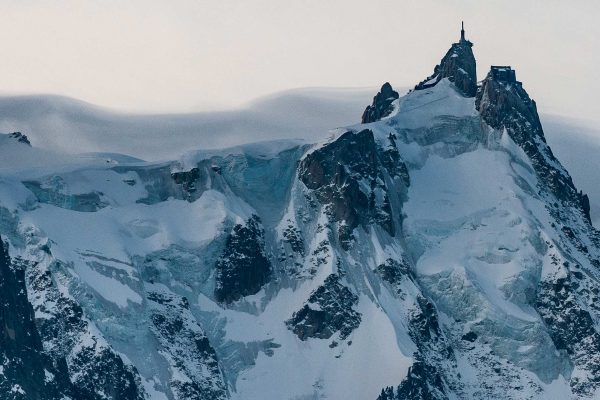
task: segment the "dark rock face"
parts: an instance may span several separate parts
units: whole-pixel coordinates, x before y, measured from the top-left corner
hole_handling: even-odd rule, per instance
[[[353,307],[358,303],[358,297],[342,284],[337,275],[330,275],[320,287],[311,294],[307,303],[286,322],[287,326],[302,340],[310,338],[328,339],[338,332],[341,340],[347,338],[353,330],[360,326],[361,316]]]
[[[35,322],[33,309],[27,298],[23,269],[14,268],[8,255],[7,246],[0,238],[0,353],[2,369],[0,376],[0,392],[3,399],[51,400],[72,394],[72,388],[66,371],[64,359],[57,359],[55,364],[45,353]]]
[[[444,78],[448,78],[463,95],[467,97],[475,97],[477,90],[476,62],[472,50],[472,43],[466,40],[462,40],[457,43],[453,43],[451,47],[438,65],[434,69],[433,74],[416,86],[414,90],[422,90],[434,86]]]
[[[398,386],[397,399],[433,399],[437,400],[447,399],[447,387],[452,385],[459,373],[454,352],[443,332],[440,325],[437,311],[433,303],[420,294],[417,298],[417,308],[411,312],[409,331],[410,336],[417,345],[418,351],[415,355],[415,362],[403,382]]]
[[[396,400],[444,400],[448,398],[444,391],[444,386],[441,378],[437,370],[417,357],[414,363],[410,368],[405,379],[398,387],[396,395]]]
[[[383,150],[377,148],[372,131],[366,129],[357,133],[348,131],[333,142],[307,155],[302,161],[299,168],[299,177],[306,187],[314,192],[317,198],[327,209],[334,221],[341,222],[338,233],[341,243],[347,247],[352,239],[352,231],[361,224],[377,223],[393,236],[395,231],[386,180],[383,171],[387,171],[390,177],[408,178],[407,170],[392,141],[389,149]]]
[[[396,144],[397,138],[396,134],[392,133],[389,133],[388,138],[388,145],[384,148],[380,155],[380,160],[382,165],[388,172],[392,178],[399,178],[406,187],[410,186],[410,178],[406,164],[403,161],[401,157]]]
[[[25,145],[31,146],[31,144],[27,136],[23,134],[20,132],[12,132],[14,133],[10,133],[9,136],[10,137],[16,140],[20,143],[27,144]]]
[[[568,278],[561,278],[554,281],[545,281],[541,283],[535,307],[548,329],[553,342],[558,350],[566,351],[570,358],[577,366],[586,372],[582,377],[576,376],[571,378],[570,384],[574,392],[583,395],[591,395],[600,385],[600,334],[596,331],[594,322],[591,315],[578,304],[576,294],[577,283]]]
[[[302,231],[297,227],[296,223],[290,219],[286,221],[287,225],[283,228],[281,241],[279,242],[278,257],[278,261],[285,271],[285,274],[290,277],[297,277],[304,276],[311,273],[311,269],[304,268],[305,257],[307,252],[305,242]]]
[[[257,216],[253,216],[247,222],[245,226],[237,224],[227,238],[224,250],[216,265],[216,284],[214,294],[217,301],[226,303],[230,303],[248,295],[256,294],[269,279],[272,272],[271,264],[264,252],[264,233],[260,225],[260,220]]]
[[[196,184],[200,177],[200,170],[196,167],[188,171],[176,172],[172,173],[171,175],[176,184],[181,185],[183,189],[183,193],[188,195],[188,201],[195,191],[196,193]]]
[[[405,279],[412,279],[413,275],[408,266],[403,260],[399,261],[389,258],[383,263],[378,266],[376,270],[383,280],[389,283],[396,291],[400,290],[399,288],[402,283]]]
[[[305,252],[305,247],[304,240],[301,233],[295,226],[290,224],[283,232],[284,241],[289,244],[290,247],[293,252],[299,255],[304,256]]]
[[[447,399],[448,379],[455,380],[458,373],[455,355],[441,328],[434,304],[422,295],[417,294],[415,307],[408,311],[409,324],[408,329],[409,335],[418,348],[414,355],[415,361],[404,380],[400,384],[396,390],[391,387],[384,388],[377,400],[406,400],[410,399],[437,400]],[[408,264],[403,260],[388,259],[375,270],[385,282],[389,283],[399,297],[404,300],[406,296],[402,289],[406,286],[415,285],[418,289],[418,284]]]
[[[449,397],[445,394],[443,383],[438,372],[418,358],[410,368],[405,379],[395,391],[393,387],[388,387],[384,388],[376,400],[445,400]]]
[[[170,369],[177,372],[172,374],[170,387],[177,400],[223,400],[227,398],[227,392],[219,366],[216,353],[205,334],[192,315],[189,309],[189,304],[186,298],[177,296],[161,290],[148,292],[148,298],[151,311],[152,331],[161,347],[161,353],[170,365]]]
[[[376,400],[395,400],[396,398],[393,387],[387,387],[383,389],[382,388],[381,394],[378,396]]]
[[[416,308],[409,312],[410,321],[409,334],[421,351],[428,351],[427,345],[433,345],[437,341],[443,341],[444,339],[437,315],[437,312],[433,304],[419,293],[416,298]],[[395,293],[404,299],[404,294],[402,291],[402,286],[409,282],[413,285],[418,287],[414,274],[405,260],[396,260],[388,258],[385,262],[379,265],[375,270],[378,274],[385,282],[389,283]]]
[[[391,85],[387,81],[381,88],[381,89],[373,99],[373,103],[366,108],[362,116],[362,123],[368,123],[377,121],[389,115],[393,110],[392,102],[400,97],[398,92],[394,91]]]
[[[119,356],[114,353],[111,349],[107,348],[102,349],[99,353],[95,353],[95,349],[92,345],[81,350],[73,361],[70,366],[71,374],[76,377],[75,385],[79,398],[99,400],[109,399],[120,400],[126,400],[133,399],[140,400],[145,398],[137,372],[126,366]]]
[[[553,154],[545,139],[541,123],[538,115],[535,101],[530,98],[520,82],[502,79],[492,70],[487,76],[477,93],[476,100],[476,107],[487,124],[497,130],[505,129],[515,143],[520,146],[531,160],[538,176],[545,187],[549,191],[559,200],[570,206],[577,208],[585,215],[586,219],[590,222],[589,209],[589,200],[586,195],[577,191],[568,172],[563,168]],[[509,70],[511,67],[502,67]]]
[[[432,303],[424,297],[419,295],[417,298],[418,309],[413,312],[411,316],[411,326],[409,332],[417,344],[421,346],[421,350],[427,350],[422,347],[430,344],[435,341],[439,340],[443,340],[443,334],[439,322],[436,309]]]
[[[461,339],[470,342],[475,342],[477,339],[478,335],[475,333],[471,331],[469,332],[468,332],[461,337]]]
[[[44,346],[56,364],[66,359],[64,366],[68,371],[74,386],[73,390],[76,399],[103,400],[140,400],[144,398],[144,394],[139,376],[135,368],[125,364],[120,357],[108,345],[102,345],[98,339],[90,333],[90,328],[81,308],[75,301],[61,293],[54,284],[50,270],[41,270],[35,265],[29,265],[27,277],[30,286],[36,294],[36,311],[46,316],[36,321]]]

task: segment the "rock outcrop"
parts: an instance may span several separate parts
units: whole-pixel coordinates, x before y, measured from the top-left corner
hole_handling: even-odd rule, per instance
[[[0,369],[0,392],[3,399],[18,400],[51,400],[61,398],[69,398],[74,392],[67,372],[64,358],[56,359],[54,363],[44,350],[38,329],[35,324],[34,313],[31,303],[27,299],[24,270],[13,265],[8,254],[7,244],[0,239]]]
[[[309,154],[302,160],[298,175],[306,187],[314,192],[317,198],[327,209],[334,221],[340,222],[338,233],[341,242],[347,244],[351,241],[353,229],[361,224],[378,223],[392,236],[396,233],[384,171],[390,176],[408,179],[405,165],[400,158],[396,148],[383,150],[376,145],[372,131],[366,129],[359,132],[347,131],[336,140]]]
[[[215,279],[216,285],[214,292],[215,299],[220,302],[230,303],[248,295],[256,294],[268,280],[272,272],[271,264],[264,252],[264,233],[260,224],[260,220],[256,215],[247,220],[245,225],[237,224],[227,238],[223,253],[216,264],[216,275]]]
[[[96,327],[85,317],[82,307],[73,299],[61,292],[54,281],[53,273],[40,263],[27,265],[27,279],[30,291],[36,295],[31,297],[36,314],[44,316],[36,321],[43,345],[49,355],[57,364],[63,362],[73,384],[74,398],[90,400],[121,399],[141,400],[145,398],[145,393],[141,387],[140,378],[135,368],[125,363],[99,334]]]
[[[538,114],[535,101],[530,98],[520,82],[516,81],[514,71],[509,67],[492,67],[478,91],[476,97],[476,107],[484,121],[495,130],[505,130],[515,143],[520,146],[532,161],[538,177],[546,188],[560,200],[571,206],[578,208],[590,222],[589,212],[590,208],[588,196],[577,191],[569,174],[560,164],[553,154],[546,141]]]
[[[474,97],[477,92],[477,86],[476,63],[472,50],[472,43],[462,37],[459,42],[453,43],[451,47],[438,65],[434,68],[434,72],[425,80],[416,85],[415,90],[422,90],[434,86],[440,81],[445,78],[449,79],[462,94],[467,97]]]
[[[390,83],[386,82],[381,88],[381,89],[373,99],[372,105],[367,106],[362,116],[362,123],[368,123],[378,121],[385,117],[389,116],[393,110],[393,102],[399,98],[398,92],[394,91]]]
[[[358,297],[342,284],[338,276],[330,275],[320,287],[311,294],[307,303],[286,322],[287,326],[302,340],[310,338],[328,339],[338,332],[340,341],[346,339],[354,329],[358,327],[361,321],[361,315],[354,308],[358,302]]]
[[[438,372],[421,359],[417,358],[414,363],[409,369],[407,374],[407,378],[400,384],[396,390],[392,387],[384,388],[379,396],[376,400],[445,400],[449,398],[444,391],[444,384]]]
[[[14,132],[9,134],[9,137],[16,140],[20,143],[27,144],[25,145],[31,146],[31,144],[27,136],[23,134],[20,132]]]
[[[191,313],[188,300],[184,297],[177,296],[169,292],[159,285],[155,285],[148,293],[148,298],[151,311],[152,331],[162,349],[161,351],[173,373],[169,385],[176,399],[197,400],[223,400],[227,398],[227,392],[219,366],[216,354],[204,332]]]

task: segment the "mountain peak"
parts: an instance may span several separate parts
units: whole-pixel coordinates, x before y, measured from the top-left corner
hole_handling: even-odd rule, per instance
[[[543,140],[543,133],[536,106],[535,101],[531,99],[523,87],[521,82],[516,80],[516,71],[509,66],[491,66],[490,70],[483,81],[476,95],[476,107],[486,122],[495,129],[501,129],[514,120],[523,119],[527,122],[528,131],[534,135],[539,136]]]
[[[464,23],[462,26],[460,40],[452,45],[440,62],[434,69],[433,74],[423,81],[416,85],[415,90],[422,90],[434,86],[444,78],[448,78],[462,94],[468,97],[475,97],[477,90],[476,63],[472,50],[473,43],[465,38]]]
[[[362,117],[362,123],[368,123],[377,121],[391,114],[393,110],[393,101],[399,99],[399,94],[394,90],[389,82],[387,82],[382,85],[381,89],[373,99],[372,105],[367,106]]]
[[[546,141],[538,113],[535,101],[529,97],[521,82],[516,80],[516,71],[509,66],[492,66],[477,92],[475,103],[477,109],[485,122],[491,127],[498,130],[505,130],[514,142],[521,147],[530,158],[541,180],[559,200],[564,201],[580,210],[589,222],[591,221],[589,200],[587,196],[575,188],[571,177],[556,159]]]
[[[23,134],[20,132],[13,132],[7,135],[10,137],[10,138],[15,140],[20,143],[27,144],[25,145],[31,146],[31,144],[27,136]]]

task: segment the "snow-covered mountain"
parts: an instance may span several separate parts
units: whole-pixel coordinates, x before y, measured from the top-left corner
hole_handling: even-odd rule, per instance
[[[332,137],[317,142],[285,140],[248,144],[226,149],[187,152],[173,161],[149,162],[117,154],[68,155],[33,146],[21,133],[0,136],[0,233],[3,239],[0,255],[1,392],[11,399],[539,399],[600,398],[600,236],[591,224],[589,199],[575,185],[546,142],[535,105],[510,67],[494,67],[479,84],[471,43],[463,37],[453,45],[431,75],[403,97],[387,83],[362,115],[363,123],[338,129]]]

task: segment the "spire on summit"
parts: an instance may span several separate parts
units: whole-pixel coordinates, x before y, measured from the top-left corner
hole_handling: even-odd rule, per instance
[[[461,35],[460,39],[457,43],[453,43],[441,61],[434,69],[433,74],[423,81],[416,85],[415,90],[420,90],[435,86],[439,82],[443,79],[448,78],[462,94],[468,97],[474,97],[477,91],[476,68],[476,62],[472,50],[473,43],[465,38],[464,21],[461,25]]]

